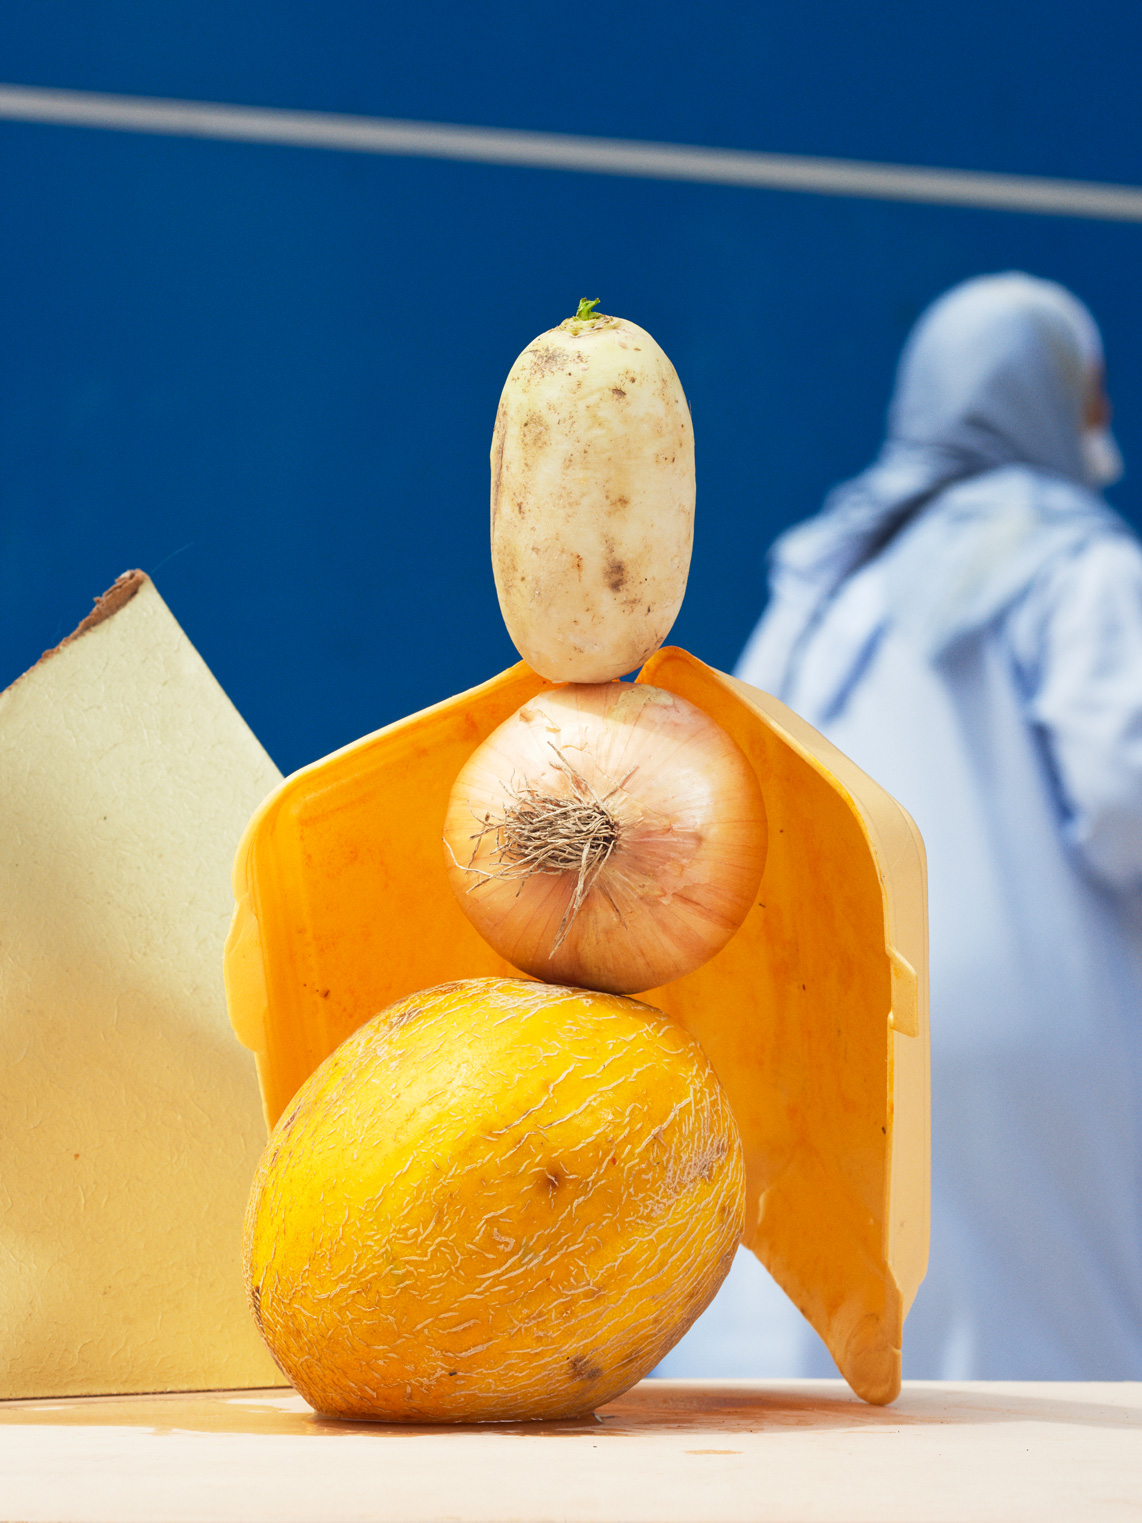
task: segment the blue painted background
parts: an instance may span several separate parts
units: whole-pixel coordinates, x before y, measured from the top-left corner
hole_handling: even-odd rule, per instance
[[[1142,522],[1142,226],[0,123],[0,682],[9,680],[70,629],[120,570],[137,564],[152,573],[164,597],[275,759],[287,771],[389,720],[482,679],[514,658],[496,608],[487,550],[487,450],[500,385],[517,351],[588,295],[651,329],[675,362],[694,408],[700,513],[690,592],[672,638],[719,666],[731,665],[763,602],[763,549],[781,527],[813,510],[829,484],[863,466],[877,445],[895,357],[912,318],[941,289],[970,273],[1016,266],[1063,280],[1089,301],[1105,329],[1117,430],[1132,474],[1111,495],[1126,516]],[[1138,96],[1142,11],[1132,3],[967,0],[945,9],[900,3],[656,4],[250,3],[8,3],[0,15],[0,73],[5,81],[1142,183]]]

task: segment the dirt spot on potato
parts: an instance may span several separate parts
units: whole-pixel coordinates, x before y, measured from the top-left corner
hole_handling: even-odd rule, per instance
[[[612,592],[619,592],[625,584],[627,574],[625,565],[621,560],[612,559],[606,563],[604,574],[607,585]]]
[[[531,374],[536,377],[541,377],[561,368],[568,362],[569,357],[566,351],[552,346],[547,346],[532,352],[529,366]]]
[[[493,529],[495,524],[498,511],[505,442],[505,429],[503,425],[501,409],[497,416],[493,441],[491,511]]]
[[[623,388],[616,386],[610,388],[612,396],[618,399],[625,399],[627,394]]]
[[[534,468],[536,457],[546,449],[550,435],[548,424],[538,412],[531,412],[525,417],[521,426],[521,447],[525,468]]]

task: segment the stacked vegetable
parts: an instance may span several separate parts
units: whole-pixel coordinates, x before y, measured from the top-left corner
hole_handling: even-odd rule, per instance
[[[532,342],[510,370],[492,444],[492,554],[501,609],[520,654],[552,685],[511,717],[472,755],[455,781],[444,830],[449,876],[461,906],[492,948],[533,979],[474,979],[413,994],[363,1025],[310,1077],[273,1133],[252,1192],[246,1235],[247,1281],[257,1323],[285,1374],[320,1411],[401,1421],[460,1421],[577,1415],[610,1399],[650,1370],[711,1299],[728,1267],[744,1226],[743,1159],[733,1114],[700,1047],[660,1012],[626,997],[696,969],[728,942],[752,904],[765,860],[765,814],[755,774],[734,742],[694,704],[647,684],[618,682],[662,644],[681,603],[690,558],[694,503],[693,437],[687,403],[671,363],[645,330],[582,304],[576,316]]]
[[[596,302],[582,301],[577,315],[529,344],[511,369],[499,405],[492,447],[492,557],[501,609],[515,644],[533,670],[561,686],[522,707],[476,751],[457,779],[444,831],[452,884],[470,918],[497,952],[536,977],[624,993],[649,989],[699,967],[723,946],[745,918],[760,880],[766,847],[764,809],[755,775],[736,744],[695,706],[659,688],[614,684],[659,648],[681,606],[691,554],[695,497],[693,432],[687,402],[672,364],[650,334],[629,321],[593,313]]]

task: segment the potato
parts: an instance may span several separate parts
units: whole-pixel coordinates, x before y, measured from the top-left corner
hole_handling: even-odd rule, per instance
[[[491,449],[491,535],[493,570],[503,617],[516,648],[536,673],[555,682],[605,682],[637,669],[662,643],[676,618],[684,593],[691,554],[695,492],[693,429],[687,402],[673,365],[652,337],[633,322],[591,313],[584,301],[577,316],[534,339],[512,366],[500,400]]]

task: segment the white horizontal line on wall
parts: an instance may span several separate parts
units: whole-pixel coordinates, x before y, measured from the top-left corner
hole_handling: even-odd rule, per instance
[[[462,126],[306,111],[114,95],[0,84],[0,118],[114,130],[290,145],[354,152],[421,157],[650,178],[1127,221],[1142,221],[1142,188],[1092,182],[898,165],[495,128]]]

